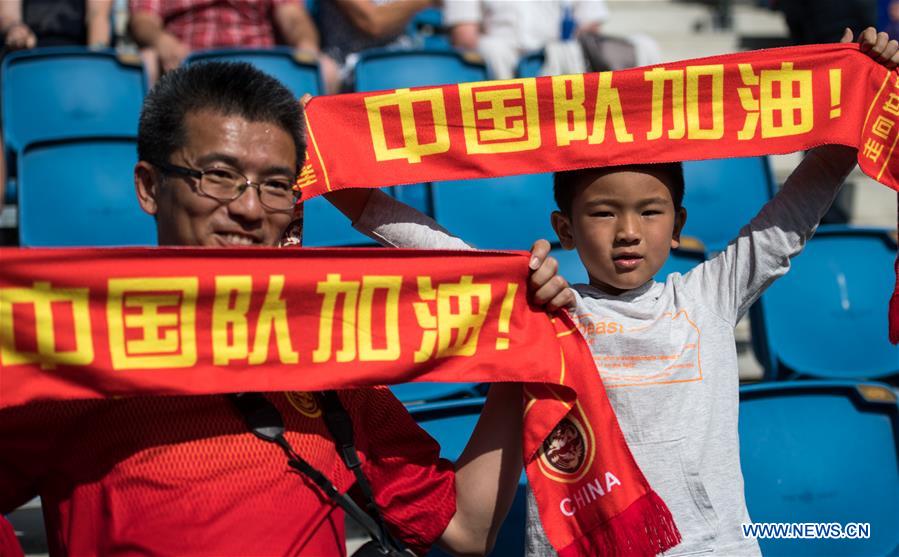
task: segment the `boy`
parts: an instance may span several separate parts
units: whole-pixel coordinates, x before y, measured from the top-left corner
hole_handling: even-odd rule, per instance
[[[564,248],[576,250],[590,277],[590,284],[576,286],[576,318],[592,352],[629,447],[644,474],[671,510],[684,540],[669,555],[704,553],[723,555],[759,555],[757,540],[744,538],[739,524],[751,522],[745,504],[738,443],[738,368],[733,328],[766,287],[789,270],[790,260],[800,252],[856,163],[857,150],[841,146],[823,146],[810,151],[779,192],[721,253],[684,275],[671,274],[663,284],[652,280],[678,242],[687,214],[681,204],[685,188],[681,163],[606,167],[556,173],[553,193],[560,209],[552,214],[552,223]],[[860,36],[861,48],[890,67],[896,66],[898,44],[868,27]],[[531,499],[529,507],[528,553],[540,555],[551,553]],[[853,34],[847,29],[841,42],[851,42]]]
[[[841,146],[826,146],[811,150],[780,191],[721,254],[684,275],[673,274],[662,284],[651,280],[678,243],[687,216],[682,204],[684,187],[681,163],[634,165],[561,172],[556,175],[554,188],[559,210],[552,214],[553,225],[564,248],[576,249],[590,277],[590,284],[577,285],[574,314],[591,349],[631,451],[647,479],[671,509],[684,541],[668,554],[759,555],[757,540],[742,538],[740,524],[750,522],[744,499],[738,440],[738,369],[733,329],[738,320],[771,282],[788,271],[791,258],[800,252],[856,162],[857,150]],[[336,193],[329,198],[373,238],[389,245],[409,247],[467,248],[463,241],[448,236],[435,223],[377,192]],[[892,69],[899,61],[899,44],[869,27],[859,36],[862,50]],[[529,501],[528,554],[554,554],[541,528],[532,495]],[[852,33],[847,29],[841,42],[852,42]]]

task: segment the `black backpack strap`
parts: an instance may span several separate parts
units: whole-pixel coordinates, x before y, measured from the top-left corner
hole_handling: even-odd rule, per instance
[[[377,543],[384,547],[393,547],[393,541],[385,535],[384,525],[378,514],[377,521],[359,507],[357,503],[345,493],[341,493],[327,477],[295,452],[284,436],[285,430],[282,417],[277,408],[262,393],[238,393],[227,395],[232,404],[240,413],[250,431],[260,439],[278,445],[288,457],[288,464],[316,484],[326,495],[359,523]]]
[[[362,469],[354,439],[353,423],[348,413],[342,404],[336,391],[330,390],[317,393],[322,406],[325,424],[335,441],[338,452],[346,467],[354,473],[360,490],[366,501],[366,509],[380,527],[383,539],[388,541],[394,549],[399,549],[397,545],[386,529],[386,525],[375,501],[373,491],[369,482]]]

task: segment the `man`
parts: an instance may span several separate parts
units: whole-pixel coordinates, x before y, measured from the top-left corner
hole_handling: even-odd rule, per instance
[[[192,50],[226,47],[272,47],[278,37],[286,44],[300,50],[318,53],[318,33],[301,0],[230,0],[226,2],[214,0],[129,0],[131,33],[139,46],[155,55],[162,73],[176,68]]]
[[[0,410],[0,513],[7,512],[39,493],[43,499],[51,554],[80,556],[125,554],[197,556],[316,556],[345,554],[342,511],[304,478],[290,472],[281,449],[253,437],[225,396],[203,396],[81,401]],[[214,63],[181,68],[163,77],[145,100],[139,130],[135,184],[140,205],[156,219],[160,245],[217,246],[276,246],[291,218],[291,203],[284,198],[305,155],[302,112],[290,92],[275,80],[245,64]],[[514,495],[521,468],[521,439],[504,435],[513,420],[520,420],[521,391],[515,385],[494,387],[471,440],[455,466],[438,458],[439,448],[418,426],[386,388],[338,392],[354,424],[357,444],[374,497],[394,535],[415,552],[422,552],[435,541],[455,554],[487,553]],[[283,415],[288,440],[295,450],[345,492],[356,478],[342,464],[313,397],[307,393],[269,393],[265,395]],[[564,288],[546,294],[545,286],[557,283],[549,258],[533,273],[532,287],[541,287],[535,301],[553,300]],[[48,422],[46,435],[30,439],[19,424],[38,415]]]

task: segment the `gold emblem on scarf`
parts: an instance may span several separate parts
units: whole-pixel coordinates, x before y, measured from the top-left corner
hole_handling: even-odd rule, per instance
[[[310,418],[316,418],[321,417],[322,413],[317,400],[313,393],[296,391],[285,393],[287,399],[292,406],[302,414]]]
[[[596,449],[594,435],[579,406],[559,422],[544,442],[539,452],[538,465],[542,473],[548,478],[564,483],[572,483],[580,480],[591,467],[595,458]]]

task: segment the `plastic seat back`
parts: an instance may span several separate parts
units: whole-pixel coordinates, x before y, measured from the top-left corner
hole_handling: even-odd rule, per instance
[[[887,230],[855,229],[843,226],[821,226],[800,255],[793,260],[790,271],[774,283],[762,296],[752,309],[753,337],[754,347],[769,379],[787,377],[793,374],[830,379],[874,379],[892,375],[899,371],[899,348],[888,343],[887,305],[894,286],[893,274],[888,272],[896,256],[896,244]]]
[[[443,383],[413,382],[393,385],[389,386],[394,395],[402,402],[408,405],[477,397],[481,396],[477,383]]]
[[[296,54],[294,50],[286,47],[261,49],[243,49],[235,48],[207,50],[194,52],[185,60],[185,64],[190,64],[209,61],[246,62],[251,64],[282,82],[298,98],[307,92],[313,96],[322,94],[324,90],[322,84],[319,66],[314,57],[306,57]]]
[[[477,398],[410,406],[409,410],[420,426],[441,444],[441,456],[452,461],[457,460],[468,441],[478,419],[484,403],[484,398]],[[508,515],[498,534],[494,551],[490,554],[494,557],[520,557],[524,555],[524,547],[526,512],[526,476],[522,473],[519,483],[519,487]],[[434,549],[428,554],[434,557],[447,555],[438,549]]]
[[[133,178],[133,168],[137,161],[135,141],[132,137],[108,139],[84,140],[35,144],[25,149],[20,164],[19,221],[20,244],[24,246],[120,246],[156,244],[156,228],[152,217],[142,211],[137,200]]]
[[[710,253],[721,251],[758,212],[774,193],[773,181],[767,157],[719,159],[699,161],[688,161],[684,163],[685,190],[684,205],[688,211],[688,218],[683,233],[701,240]]]
[[[520,59],[517,66],[516,75],[520,78],[524,78],[539,77],[545,61],[545,53],[542,49],[523,55]]]
[[[372,246],[377,245],[375,241],[354,229],[350,220],[322,196],[319,196],[304,202],[303,246],[311,247],[338,246]]]
[[[848,382],[796,381],[753,385],[741,389],[739,433],[741,459],[748,510],[753,523],[870,523],[870,539],[759,539],[762,554],[766,556],[895,556],[899,550],[899,468],[896,442],[899,423],[895,394],[886,386],[875,384],[860,385]]]
[[[537,174],[435,183],[432,188],[434,216],[436,220],[454,234],[480,249],[513,249],[528,250],[536,239],[542,238],[551,240],[556,237],[550,223],[550,215],[555,207],[552,190],[552,174]]]
[[[406,87],[417,87],[487,80],[486,66],[479,60],[459,53],[453,50],[439,49],[400,50],[382,49],[373,49],[362,52],[355,69],[355,90],[360,91],[373,91]]]
[[[15,52],[3,58],[1,79],[2,85],[3,131],[7,149],[19,152],[34,142],[89,137],[114,136],[136,136],[140,111],[146,86],[140,62],[117,57],[113,51],[94,51],[76,47],[54,47]]]

